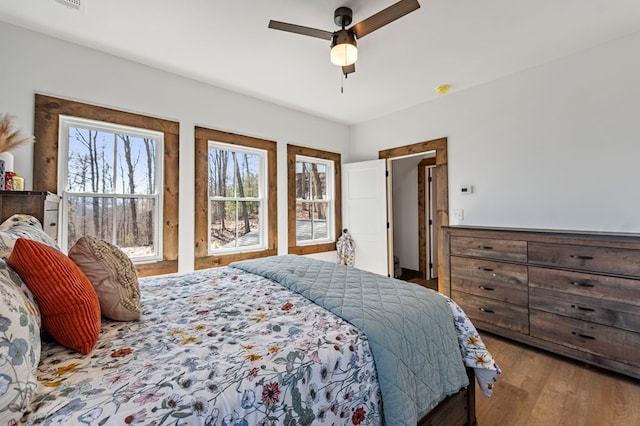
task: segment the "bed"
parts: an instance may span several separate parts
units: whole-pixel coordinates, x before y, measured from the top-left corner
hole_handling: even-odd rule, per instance
[[[227,267],[139,279],[139,318],[120,322],[101,317],[96,343],[84,354],[64,346],[40,331],[45,320],[38,317],[45,309],[32,285],[4,262],[0,262],[0,313],[0,398],[0,425],[76,424],[229,425],[312,424],[413,425],[419,423],[474,424],[474,375],[484,393],[489,397],[500,371],[469,320],[454,302],[435,292],[413,284],[306,257],[289,255],[234,263]],[[56,251],[55,244],[32,230],[15,238],[16,250],[9,246],[8,264],[23,268],[15,259],[26,238],[39,250]],[[12,377],[6,366],[21,370],[25,378]],[[20,331],[28,345],[16,345]]]

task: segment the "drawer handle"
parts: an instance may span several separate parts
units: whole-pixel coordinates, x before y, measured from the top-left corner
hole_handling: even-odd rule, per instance
[[[483,285],[479,285],[481,286],[477,286],[482,290],[490,291],[494,291],[494,288],[490,287],[487,287]]]
[[[491,246],[480,245],[476,248],[483,250],[493,250],[493,247]]]
[[[479,270],[487,272],[493,272],[494,270],[495,269],[484,267],[478,267]]]
[[[571,256],[570,254],[570,258],[574,259],[583,260],[593,260],[593,258],[592,256],[576,255],[572,254]]]
[[[590,283],[587,282],[571,281],[571,284],[575,286],[582,287],[586,287],[590,288],[594,287],[594,285]]]
[[[583,339],[595,340],[596,338],[592,336],[587,335],[579,333],[574,331],[574,332],[570,333],[578,337],[585,338]]]
[[[480,307],[479,310],[486,313],[496,313],[492,310],[491,310]]]
[[[583,307],[576,305],[571,305],[571,307],[578,310],[590,312],[594,312],[596,310],[592,308]]]
[[[48,225],[51,227],[53,227],[57,225],[55,222],[53,222]]]

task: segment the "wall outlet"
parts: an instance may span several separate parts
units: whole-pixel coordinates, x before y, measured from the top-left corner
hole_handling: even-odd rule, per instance
[[[459,221],[463,221],[464,219],[464,210],[462,209],[454,209],[453,212],[453,218]]]

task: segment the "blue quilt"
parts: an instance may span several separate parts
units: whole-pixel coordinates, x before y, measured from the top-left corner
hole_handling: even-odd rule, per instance
[[[469,384],[462,358],[451,310],[445,298],[435,292],[417,285],[337,264],[294,255],[286,255],[232,263],[231,266],[271,279],[302,295],[346,320],[364,332],[368,338],[376,366],[382,397],[384,417],[387,424],[415,426],[416,422],[447,396],[455,393]]]

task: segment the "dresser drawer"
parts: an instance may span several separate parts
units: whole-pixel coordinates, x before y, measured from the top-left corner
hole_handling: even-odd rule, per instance
[[[525,306],[528,304],[527,269],[525,265],[505,263],[481,259],[451,256],[451,284],[452,290],[469,293],[488,298]]]
[[[482,328],[482,323],[525,334],[529,334],[528,308],[520,305],[515,305],[462,292],[452,291],[452,298],[464,311],[467,315],[478,328]]]
[[[527,258],[527,241],[522,241],[506,240],[476,237],[451,236],[450,241],[450,249],[451,255],[455,255],[476,257],[492,259],[526,262]]]
[[[633,276],[640,276],[640,250],[619,248],[576,245],[567,245],[547,243],[530,242],[528,249],[528,263],[597,272]]]
[[[635,306],[640,313],[640,280],[623,278],[572,271],[548,269],[537,267],[528,267],[529,284],[533,289],[541,288],[577,296],[587,297],[605,302],[612,302]]]
[[[564,293],[539,287],[531,288],[529,296],[530,308],[582,320],[636,332],[640,332],[640,309],[634,305],[612,302]]]
[[[531,336],[564,346],[601,356],[617,360],[640,367],[640,333],[636,333],[611,327],[531,309],[530,314],[530,320]]]

